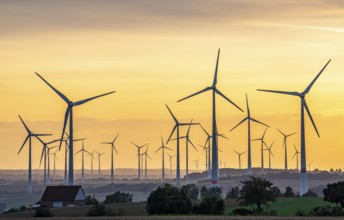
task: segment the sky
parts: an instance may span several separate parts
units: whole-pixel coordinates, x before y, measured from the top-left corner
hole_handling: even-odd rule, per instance
[[[212,84],[217,52],[221,48],[218,75],[218,89],[245,110],[245,94],[248,95],[252,117],[271,126],[266,135],[266,142],[273,145],[272,168],[284,168],[283,137],[276,129],[289,133],[298,133],[288,139],[288,162],[290,168],[295,168],[294,145],[299,149],[300,143],[300,100],[296,97],[259,92],[255,89],[270,89],[302,92],[326,63],[329,59],[333,59],[315,84],[306,99],[320,134],[318,138],[308,117],[306,117],[306,149],[307,163],[313,162],[312,169],[344,168],[344,141],[340,135],[344,130],[344,41],[344,1],[316,0],[309,1],[263,0],[254,1],[244,0],[202,0],[172,1],[159,0],[97,1],[47,1],[43,0],[23,1],[5,1],[0,1],[0,100],[1,104],[0,119],[0,169],[27,169],[28,159],[28,145],[18,156],[18,152],[27,134],[18,117],[20,114],[32,132],[54,134],[45,141],[60,138],[66,105],[35,73],[36,71],[70,99],[75,101],[115,90],[115,93],[74,108],[74,132],[76,138],[86,138],[85,149],[105,152],[101,168],[110,169],[110,147],[99,142],[110,141],[119,133],[117,144],[118,155],[115,155],[115,168],[137,168],[136,148],[129,142],[140,144],[150,143],[148,152],[152,158],[148,163],[148,168],[161,168],[161,153],[154,153],[161,145],[160,135],[167,139],[173,127],[174,123],[165,106],[167,103],[180,122],[198,121],[211,133],[211,96],[209,92],[178,103],[180,99]],[[228,131],[246,116],[219,96],[217,101],[217,117],[219,131],[229,138],[219,140],[220,160],[226,163],[226,167],[238,167],[238,159],[232,150],[247,151],[247,123],[232,131]],[[190,136],[198,151],[190,147],[189,168],[196,169],[194,161],[200,159],[200,168],[204,170],[205,154],[198,144],[204,145],[206,137],[200,127],[196,126],[191,129]],[[260,167],[260,143],[252,142],[252,166]],[[42,147],[35,139],[33,145],[33,168],[39,168],[39,160]],[[264,126],[252,125],[252,138],[259,138],[264,131]],[[181,167],[185,169],[185,143],[181,142]],[[57,167],[63,169],[63,151],[57,153]],[[75,169],[81,168],[81,156],[75,155]],[[247,155],[243,155],[243,167],[247,167]],[[175,152],[175,141],[167,144]],[[81,148],[81,143],[76,143],[75,152]],[[265,151],[265,167],[268,158]],[[86,169],[91,163],[86,161]]]

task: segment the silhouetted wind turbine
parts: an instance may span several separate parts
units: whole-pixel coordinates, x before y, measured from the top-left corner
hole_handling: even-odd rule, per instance
[[[53,153],[50,154],[54,156],[54,179],[56,175],[56,163],[57,155],[56,157],[57,150]],[[56,145],[56,147],[57,147],[57,146]]]
[[[162,143],[161,147],[160,147],[154,152],[156,153],[160,150],[162,150],[162,181],[166,180],[165,179],[165,168],[164,164],[165,166],[164,161],[164,151],[165,149],[169,150],[173,150],[171,149],[166,146],[165,146],[162,135],[161,137],[161,141]]]
[[[179,139],[180,139],[179,134],[179,130],[180,126],[186,126],[200,124],[198,123],[180,123],[177,119],[173,114],[169,107],[166,105],[167,108],[175,122],[175,125],[168,139],[167,143],[169,142],[175,130],[176,130],[177,134],[176,140],[177,144],[176,155],[176,185],[179,186],[180,186],[180,156]]]
[[[283,146],[285,150],[285,171],[289,170],[288,169],[287,154],[287,139],[288,137],[293,135],[297,133],[293,133],[287,134],[283,133],[281,130],[277,129],[284,137],[283,144]]]
[[[28,189],[28,194],[31,195],[32,193],[32,155],[32,146],[31,148],[32,142],[32,137],[45,136],[49,136],[52,134],[35,134],[29,130],[29,129],[24,122],[20,116],[18,115],[20,119],[28,134],[24,141],[24,142],[21,147],[17,154],[19,154],[23,148],[26,142],[29,140],[29,149],[28,174],[28,186],[27,191]]]
[[[330,62],[332,60],[330,59],[321,70],[313,80],[304,91],[300,93],[298,92],[279,91],[273,90],[267,90],[257,89],[258,91],[269,92],[288,95],[297,96],[300,98],[301,102],[301,156],[301,165],[300,186],[300,194],[301,196],[308,191],[307,173],[306,166],[306,153],[305,134],[304,109],[306,109],[308,115],[317,134],[320,138],[320,136],[313,119],[311,115],[310,111],[306,103],[305,96],[307,95],[318,78]]]
[[[271,127],[270,126],[263,123],[251,117],[250,111],[247,94],[246,95],[246,99],[247,113],[247,117],[245,118],[234,127],[230,130],[230,132],[234,130],[236,128],[241,124],[247,120],[248,124],[248,147],[247,149],[248,155],[247,154],[248,157],[247,174],[250,175],[252,175],[251,155],[251,128],[250,130],[251,121],[258,123],[267,127]]]
[[[208,158],[208,151],[207,144],[204,146],[203,146],[199,144],[198,145],[203,148],[203,151],[205,151],[205,165],[204,163],[205,167],[206,172],[208,170],[208,166],[207,162]]]
[[[48,158],[48,167],[47,171],[48,170],[47,174],[48,178],[47,176],[48,182],[50,182],[50,153],[51,155],[50,150],[51,150],[58,147],[59,146],[55,146],[53,147],[48,147],[47,146],[46,151]]]
[[[247,152],[245,151],[240,153],[235,150],[232,150],[238,155],[239,169],[241,169],[241,155],[242,155]]]
[[[115,142],[119,134],[120,133],[118,133],[112,142],[102,142],[102,144],[106,144],[111,145],[111,183],[114,183],[114,158],[113,151],[115,150],[116,153],[118,154],[118,153],[115,146]]]
[[[196,165],[196,170],[198,173],[198,166],[200,159],[196,160],[194,160],[194,161]]]
[[[93,175],[93,160],[95,159],[94,156],[95,151],[93,149],[92,153],[87,154],[90,156],[91,162],[91,175]]]
[[[211,86],[199,91],[180,100],[177,101],[179,102],[199,94],[207,91],[212,90],[212,137],[216,137],[217,132],[216,115],[216,98],[215,100],[216,94],[217,94],[224,98],[225,99],[237,108],[242,111],[244,111],[240,108],[216,88],[217,82],[218,63],[219,61],[220,50],[219,48],[218,52],[215,71],[214,78],[213,82]],[[219,181],[218,183],[219,178],[218,167],[218,149],[217,138],[212,138],[212,168],[211,183],[211,187],[219,187]]]
[[[46,164],[47,164],[46,157],[46,150],[47,146],[56,142],[58,142],[61,140],[59,139],[48,142],[45,142],[38,137],[36,138],[41,142],[43,146],[42,151],[40,162],[40,166],[43,158],[44,156],[44,184],[46,187],[47,183],[47,179]]]
[[[101,172],[101,160],[100,160],[102,155],[105,153],[100,153],[96,151],[96,152],[98,156],[98,174],[99,176],[101,174],[100,170]]]
[[[296,169],[299,170],[298,164],[299,158],[298,160],[298,156],[300,153],[296,148],[295,143],[294,146],[295,152],[292,158],[293,159],[296,155]]]
[[[176,156],[175,155],[171,156],[173,155],[168,154],[169,158],[170,168],[170,175],[172,175],[172,158]]]
[[[84,142],[82,139],[82,149],[80,149],[77,153],[76,151],[75,155],[81,152],[82,154],[82,181],[84,181],[84,152],[86,152],[90,154],[90,152],[84,149]]]
[[[309,171],[311,171],[311,166],[313,162],[314,161],[310,162],[311,163],[307,164]]]
[[[188,154],[188,144],[190,143],[196,151],[198,151],[197,149],[191,141],[189,136],[191,127],[193,120],[191,120],[191,121],[186,134],[185,136],[180,137],[180,139],[185,139],[186,141],[186,184],[188,184],[189,183],[188,178],[188,159],[189,161]],[[175,139],[170,139],[173,140],[177,140]]]
[[[254,141],[261,141],[261,173],[265,172],[264,171],[264,150],[263,146],[266,145],[264,146],[268,147],[265,142],[264,139],[267,129],[268,128],[266,128],[261,138],[251,140]]]
[[[271,147],[267,147],[267,145],[265,150],[267,150],[269,155],[269,168],[271,171],[271,156],[273,156],[274,158],[274,156],[271,150],[272,150],[272,147],[274,143],[273,141],[271,145],[269,146]]]
[[[114,91],[89,98],[74,102],[70,100],[63,94],[46,81],[45,79],[36,72],[37,76],[41,78],[55,93],[66,102],[68,106],[65,115],[64,119],[64,123],[62,131],[60,147],[61,149],[61,146],[68,118],[70,119],[69,124],[69,168],[68,181],[69,185],[74,185],[74,167],[73,158],[74,154],[73,147],[73,139],[74,141],[73,132],[73,107],[81,105],[94,99],[114,93],[116,91]]]
[[[141,148],[142,148],[147,145],[148,145],[148,143],[140,146],[132,142],[131,142],[136,148],[137,146],[138,152],[137,151],[138,159],[138,179],[141,180],[141,169],[140,165],[141,167],[140,160],[140,156],[141,156],[140,152]]]
[[[148,153],[148,148],[149,148],[148,146],[146,150],[143,154],[144,157],[145,155],[145,180],[149,179],[147,177],[147,156],[150,160],[152,158],[148,155],[147,151]]]

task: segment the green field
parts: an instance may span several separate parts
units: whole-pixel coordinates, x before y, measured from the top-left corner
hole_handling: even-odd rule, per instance
[[[269,211],[270,210],[274,210],[276,211],[278,216],[295,216],[297,211],[300,210],[304,213],[306,214],[315,207],[318,206],[331,205],[331,203],[326,202],[322,199],[324,198],[314,197],[302,198],[296,197],[298,198],[284,198],[276,199],[278,200],[274,203],[270,203]],[[225,213],[227,214],[231,213],[234,209],[239,208],[239,206],[235,206],[233,207],[227,208]],[[246,207],[244,208],[248,208],[250,207]]]

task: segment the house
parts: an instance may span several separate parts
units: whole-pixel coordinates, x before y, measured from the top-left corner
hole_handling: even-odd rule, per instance
[[[82,187],[78,185],[70,186],[60,185],[62,186],[47,186],[42,196],[41,201],[41,205],[44,206],[51,208],[61,207],[76,206],[84,205],[86,200],[86,196]]]

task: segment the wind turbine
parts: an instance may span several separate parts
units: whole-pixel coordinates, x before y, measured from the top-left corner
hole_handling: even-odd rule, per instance
[[[81,152],[82,154],[82,181],[84,181],[84,152],[91,154],[90,153],[90,152],[84,149],[84,142],[82,139],[82,149],[80,149],[77,153],[76,151],[75,155]]]
[[[65,114],[64,121],[61,138],[60,147],[61,149],[61,146],[67,123],[69,117],[69,166],[68,181],[69,185],[74,185],[74,167],[73,158],[74,154],[73,147],[73,139],[74,141],[73,132],[73,107],[81,105],[94,99],[114,93],[116,91],[114,91],[89,98],[74,102],[70,100],[63,94],[46,81],[45,79],[36,72],[37,76],[41,78],[56,94],[66,102],[68,106]]]
[[[313,162],[314,161],[310,162],[311,163],[307,164],[309,171],[311,171],[311,165]]]
[[[150,160],[152,158],[148,155],[147,151],[148,153],[148,146],[146,150],[143,154],[144,157],[145,155],[145,180],[149,179],[147,177],[147,156]]]
[[[208,156],[208,152],[207,143],[205,146],[198,144],[199,146],[203,148],[203,151],[205,151],[205,165],[204,163],[205,167],[206,172],[208,169],[208,162],[207,164]]]
[[[137,146],[138,152],[137,151],[138,159],[138,179],[141,180],[141,173],[140,156],[141,156],[140,152],[141,148],[142,148],[147,145],[148,145],[148,143],[140,146],[132,142],[131,142],[136,148]]]
[[[248,154],[247,157],[248,155],[247,175],[252,175],[251,155],[251,121],[258,123],[267,127],[271,127],[270,126],[263,123],[251,117],[247,93],[246,95],[246,99],[247,113],[247,117],[245,118],[234,127],[230,130],[230,132],[232,131],[240,125],[247,120],[248,124],[248,146],[247,150]]]
[[[285,171],[289,170],[288,169],[287,154],[287,139],[288,137],[293,135],[297,133],[293,133],[287,134],[283,133],[281,130],[277,129],[284,137],[283,144],[283,146],[285,150]]]
[[[47,184],[47,179],[46,164],[47,164],[46,157],[46,150],[47,146],[56,142],[58,142],[61,140],[59,139],[48,142],[45,142],[41,139],[38,136],[37,139],[41,142],[43,146],[42,151],[40,162],[40,166],[43,158],[44,156],[44,186],[48,185]]]
[[[170,175],[172,175],[172,158],[176,156],[175,155],[171,156],[173,155],[168,154],[169,158],[170,168]]]
[[[48,170],[47,174],[48,178],[47,177],[49,183],[50,181],[50,153],[51,155],[50,150],[51,150],[58,147],[59,146],[56,146],[52,147],[47,147],[46,149],[46,153],[48,157]]]
[[[196,166],[196,170],[198,173],[198,166],[200,159],[196,160],[194,160]]]
[[[162,150],[162,181],[166,180],[165,179],[165,168],[164,164],[165,166],[164,161],[164,151],[165,149],[169,150],[173,150],[171,149],[166,146],[165,146],[162,135],[161,137],[161,141],[162,143],[161,147],[160,147],[154,152],[156,153],[160,150]]]
[[[186,141],[186,184],[188,184],[189,183],[188,178],[188,158],[189,160],[188,155],[188,144],[190,143],[196,151],[198,151],[197,149],[191,141],[189,137],[189,135],[191,127],[193,120],[191,120],[191,121],[188,128],[187,132],[185,136],[179,137],[181,139],[185,139]],[[173,140],[177,140],[175,139],[170,139]]]
[[[264,146],[268,147],[264,140],[265,135],[267,130],[267,128],[266,128],[261,138],[251,140],[254,141],[261,141],[261,173],[265,172],[264,171],[264,153],[263,155],[264,150],[263,146],[266,145]]]
[[[175,125],[168,139],[167,143],[169,142],[175,130],[176,130],[177,134],[176,140],[177,144],[176,157],[177,162],[176,160],[176,185],[179,186],[180,186],[180,156],[179,141],[180,139],[179,134],[179,130],[180,126],[186,126],[200,124],[198,123],[180,123],[177,119],[173,114],[169,107],[166,105],[167,108],[175,122]]]
[[[28,174],[28,186],[27,191],[28,189],[28,194],[31,195],[32,193],[32,137],[45,136],[49,136],[52,134],[35,134],[29,130],[29,129],[20,116],[21,115],[18,115],[20,119],[28,134],[24,141],[24,142],[21,147],[17,154],[19,154],[28,140],[29,140],[29,149]]]
[[[217,132],[216,115],[216,94],[218,94],[229,102],[241,111],[244,111],[239,107],[222,93],[216,88],[217,82],[217,76],[219,57],[220,53],[220,49],[218,49],[218,53],[217,58],[215,71],[214,78],[212,85],[209,87],[204,88],[204,89],[197,92],[182,99],[178,100],[178,102],[189,98],[199,94],[207,91],[212,90],[212,137],[216,137]],[[218,165],[218,147],[217,138],[212,138],[212,168],[211,183],[211,187],[219,187],[219,181],[218,183],[219,178]]]
[[[246,152],[242,152],[240,153],[235,150],[232,150],[238,155],[239,169],[241,169],[241,155],[242,155],[247,152],[245,151]]]
[[[57,150],[53,153],[50,154],[54,156],[54,179],[56,175],[56,163],[57,155],[56,157]],[[57,146],[56,145],[56,147],[57,147]]]
[[[100,153],[96,151],[96,152],[98,156],[98,173],[99,177],[101,173],[100,172],[101,168],[100,163],[101,165],[101,160],[100,160],[102,155],[105,153]]]
[[[299,170],[298,164],[299,158],[298,160],[298,156],[300,153],[296,148],[295,143],[294,145],[295,153],[292,158],[293,159],[296,155],[296,169]]]
[[[325,69],[330,62],[332,60],[330,59],[321,70],[313,80],[304,91],[300,93],[298,92],[279,91],[273,90],[266,90],[258,89],[258,91],[268,92],[282,94],[288,95],[297,96],[300,98],[301,102],[301,145],[300,143],[301,149],[301,165],[300,186],[300,194],[301,196],[308,191],[307,173],[306,166],[306,153],[305,132],[304,110],[306,109],[308,115],[317,134],[319,138],[320,136],[313,119],[311,115],[310,111],[306,103],[305,96],[307,95],[318,78]]]
[[[118,154],[118,153],[115,146],[115,142],[119,134],[120,133],[118,133],[112,142],[102,142],[102,144],[106,144],[111,145],[111,183],[114,183],[114,158],[113,151],[115,150],[116,153]]]
[[[91,175],[93,175],[93,160],[95,159],[93,155],[94,155],[95,151],[93,149],[92,153],[87,154],[90,156],[91,160]]]
[[[271,145],[269,146],[271,147],[267,147],[267,145],[265,150],[268,151],[269,155],[269,170],[271,170],[271,156],[273,156],[274,158],[274,156],[271,150],[272,150],[272,147],[274,143],[273,141]]]

